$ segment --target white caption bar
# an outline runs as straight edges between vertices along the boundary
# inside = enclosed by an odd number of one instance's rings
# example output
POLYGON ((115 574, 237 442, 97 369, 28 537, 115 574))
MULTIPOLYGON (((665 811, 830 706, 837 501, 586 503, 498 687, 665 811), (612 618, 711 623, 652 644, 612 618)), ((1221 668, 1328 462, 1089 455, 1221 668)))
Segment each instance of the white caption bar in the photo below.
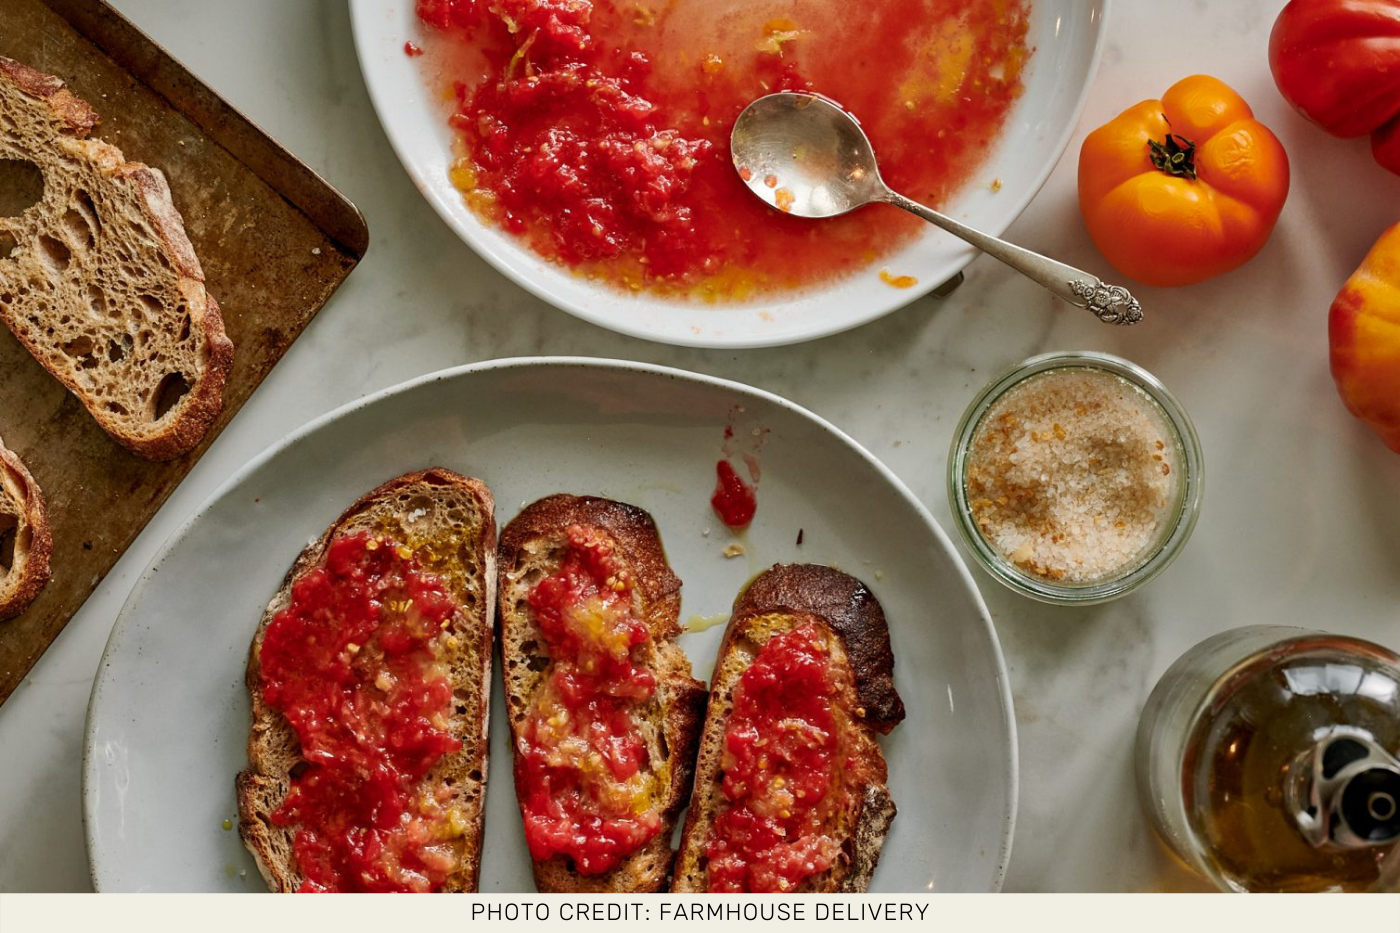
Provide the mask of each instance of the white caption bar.
POLYGON ((343 933, 440 929, 457 933, 558 930, 656 933, 657 929, 715 930, 868 931, 942 930, 959 933, 1150 933, 1207 933, 1256 929, 1268 924, 1301 929, 1332 927, 1342 915, 1349 929, 1400 931, 1400 894, 1347 897, 1344 903, 1334 895, 1281 896, 1175 895, 871 895, 785 897, 703 895, 591 896, 531 895, 404 898, 388 896, 250 897, 235 895, 26 895, 0 894, 0 930, 4 933, 246 933, 250 930, 343 933))

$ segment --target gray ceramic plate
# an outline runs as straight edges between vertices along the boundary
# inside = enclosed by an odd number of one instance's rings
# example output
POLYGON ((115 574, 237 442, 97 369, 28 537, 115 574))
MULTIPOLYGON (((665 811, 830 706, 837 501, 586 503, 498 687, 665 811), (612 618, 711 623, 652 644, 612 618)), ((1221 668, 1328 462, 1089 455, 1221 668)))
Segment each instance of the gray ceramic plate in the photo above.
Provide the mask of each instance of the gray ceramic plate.
MULTIPOLYGON (((359 495, 392 476, 436 464, 482 478, 493 488, 502 527, 524 503, 557 491, 598 494, 638 504, 653 513, 683 587, 683 619, 724 614, 747 579, 774 562, 827 562, 865 579, 885 606, 897 659, 896 683, 908 706, 908 719, 883 741, 898 810, 872 891, 990 891, 1000 886, 1010 848, 1017 791, 1016 747, 1010 695, 1000 647, 979 595, 945 534, 898 479, 847 436, 794 404, 753 388, 678 371, 615 361, 529 358, 448 370, 380 393, 316 421, 244 467, 170 540, 137 585, 116 623, 94 685, 88 716, 83 809, 93 881, 100 890, 253 891, 264 885, 227 820, 236 820, 232 778, 244 765, 248 704, 242 681, 249 642, 262 611, 298 552, 359 495), (708 501, 726 427, 751 444, 764 432, 757 518, 742 539, 746 554, 727 558, 723 548, 737 540, 714 519, 708 501)), ((495 687, 482 891, 510 893, 533 889, 512 783, 499 683, 495 687)), ((681 637, 698 677, 709 677, 722 626, 681 637)))

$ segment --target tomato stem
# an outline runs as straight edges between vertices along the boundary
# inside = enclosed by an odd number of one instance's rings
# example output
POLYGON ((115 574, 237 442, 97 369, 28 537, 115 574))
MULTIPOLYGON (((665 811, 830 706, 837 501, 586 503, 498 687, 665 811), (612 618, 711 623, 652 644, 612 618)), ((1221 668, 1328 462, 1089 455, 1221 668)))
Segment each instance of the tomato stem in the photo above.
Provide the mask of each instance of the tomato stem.
POLYGON ((1168 131, 1164 141, 1149 139, 1150 158, 1155 168, 1168 174, 1194 180, 1198 177, 1194 161, 1196 146, 1194 142, 1180 135, 1168 131))

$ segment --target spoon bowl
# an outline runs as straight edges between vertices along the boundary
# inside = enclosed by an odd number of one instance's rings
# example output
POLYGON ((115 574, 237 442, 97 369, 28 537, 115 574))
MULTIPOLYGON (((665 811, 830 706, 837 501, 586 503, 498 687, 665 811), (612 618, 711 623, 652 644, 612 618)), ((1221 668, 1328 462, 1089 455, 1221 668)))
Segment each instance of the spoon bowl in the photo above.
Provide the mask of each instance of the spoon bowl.
POLYGON ((879 198, 885 192, 871 144, 854 117, 832 101, 820 95, 778 92, 753 101, 739 116, 732 131, 731 144, 735 164, 746 187, 771 206, 800 217, 819 218, 838 216, 879 198))
POLYGON ((744 185, 772 207, 796 216, 815 219, 838 216, 865 205, 878 202, 892 204, 935 224, 1022 273, 1072 305, 1087 309, 1106 324, 1134 324, 1143 318, 1139 302, 1122 286, 1110 285, 1083 271, 975 229, 891 190, 880 177, 874 150, 856 118, 830 98, 807 92, 781 92, 758 98, 740 113, 731 135, 732 160, 744 185))

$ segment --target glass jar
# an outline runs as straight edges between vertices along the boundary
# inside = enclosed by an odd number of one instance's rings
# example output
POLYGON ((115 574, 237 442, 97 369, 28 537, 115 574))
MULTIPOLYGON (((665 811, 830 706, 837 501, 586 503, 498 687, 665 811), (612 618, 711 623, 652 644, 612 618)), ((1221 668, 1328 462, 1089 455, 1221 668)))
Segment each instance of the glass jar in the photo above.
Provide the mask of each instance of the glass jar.
POLYGON ((1225 632, 1196 645, 1170 667, 1149 697, 1137 730, 1135 764, 1141 802, 1159 836, 1178 857, 1225 891, 1357 891, 1400 890, 1400 654, 1362 640, 1285 626, 1253 626, 1225 632))
MULTIPOLYGON (((951 510, 958 530, 979 564, 998 581, 1021 594, 1049 603, 1087 606, 1127 595, 1161 573, 1177 555, 1195 527, 1203 490, 1203 463, 1198 436, 1184 409, 1159 380, 1137 365, 1115 356, 1087 351, 1054 353, 1033 357, 996 378, 975 398, 956 429, 948 464, 948 488, 951 510), (1091 378, 1100 378, 1105 374, 1121 382, 1144 416, 1163 426, 1165 458, 1177 473, 1165 503, 1145 545, 1103 574, 1086 580, 1055 579, 1050 573, 1036 573, 988 540, 981 527, 973 503, 985 501, 969 490, 970 466, 975 471, 974 443, 989 413, 994 413, 1002 400, 1014 401, 1018 390, 1049 374, 1087 372, 1091 378)), ((1044 488, 1054 489, 1054 479, 1046 474, 1044 488)), ((1059 422, 1052 427, 1062 439, 1059 422)))

